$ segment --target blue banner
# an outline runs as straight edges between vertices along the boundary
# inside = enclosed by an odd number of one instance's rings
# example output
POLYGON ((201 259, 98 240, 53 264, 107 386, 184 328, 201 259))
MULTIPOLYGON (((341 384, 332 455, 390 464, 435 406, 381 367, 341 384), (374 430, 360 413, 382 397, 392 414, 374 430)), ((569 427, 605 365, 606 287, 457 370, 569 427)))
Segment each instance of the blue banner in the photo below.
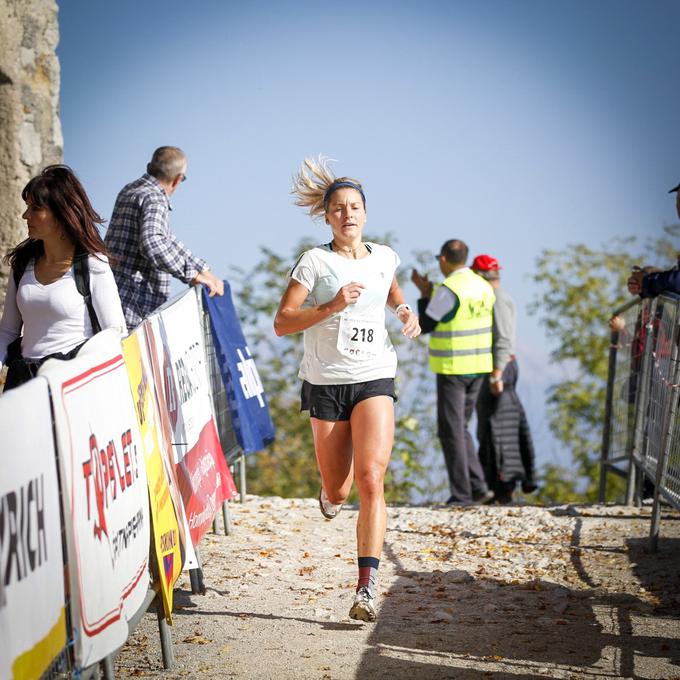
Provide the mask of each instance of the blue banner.
POLYGON ((226 392, 234 429, 238 443, 245 453, 252 453, 261 450, 275 439, 275 432, 261 380, 241 328, 240 322, 233 304, 229 283, 224 281, 224 296, 208 297, 207 289, 203 286, 203 300, 209 315, 216 353, 226 392))

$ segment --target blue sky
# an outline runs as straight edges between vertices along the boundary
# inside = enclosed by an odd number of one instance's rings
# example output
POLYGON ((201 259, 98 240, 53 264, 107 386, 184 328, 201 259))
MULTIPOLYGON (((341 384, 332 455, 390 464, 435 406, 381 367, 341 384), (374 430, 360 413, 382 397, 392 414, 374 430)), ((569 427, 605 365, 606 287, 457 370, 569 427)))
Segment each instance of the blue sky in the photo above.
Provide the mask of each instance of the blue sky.
MULTIPOLYGON (((360 178, 368 196, 367 234, 394 233, 404 267, 411 266, 413 250, 438 250, 444 239, 463 238, 473 253, 492 253, 503 263, 503 283, 519 303, 520 390, 539 444, 539 461, 564 459, 545 427, 543 390, 563 369, 548 365, 549 344, 525 305, 534 297, 529 278, 540 250, 578 242, 597 247, 616 235, 652 235, 677 219, 668 189, 680 180, 679 125, 680 115, 680 1, 577 1, 321 2, 158 1, 102 3, 89 0, 61 0, 60 7, 61 116, 65 141, 65 161, 77 170, 100 213, 109 218, 118 189, 142 173, 153 149, 162 144, 179 145, 189 156, 188 178, 173 200, 172 226, 179 236, 226 278, 234 265, 253 266, 258 260, 258 246, 265 244, 286 255, 303 236, 327 234, 291 203, 290 179, 304 156, 322 153, 338 160, 335 172, 360 178)), ((408 283, 406 297, 415 302, 416 289, 408 283)))

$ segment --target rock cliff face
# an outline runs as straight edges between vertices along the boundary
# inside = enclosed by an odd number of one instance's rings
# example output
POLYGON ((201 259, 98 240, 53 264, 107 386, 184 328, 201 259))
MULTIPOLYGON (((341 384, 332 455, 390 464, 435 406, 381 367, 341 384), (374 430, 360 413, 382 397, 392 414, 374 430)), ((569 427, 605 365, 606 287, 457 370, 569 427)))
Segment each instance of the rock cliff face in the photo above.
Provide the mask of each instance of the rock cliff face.
MULTIPOLYGON (((58 43, 58 9, 55 0, 0 0, 0 258, 25 236, 25 226, 21 216, 23 208, 20 192, 26 182, 46 165, 61 161, 63 156, 63 143, 59 113, 60 68, 55 51, 58 43)), ((4 294, 7 278, 7 267, 3 262, 0 266, 0 301, 4 300, 4 294)))

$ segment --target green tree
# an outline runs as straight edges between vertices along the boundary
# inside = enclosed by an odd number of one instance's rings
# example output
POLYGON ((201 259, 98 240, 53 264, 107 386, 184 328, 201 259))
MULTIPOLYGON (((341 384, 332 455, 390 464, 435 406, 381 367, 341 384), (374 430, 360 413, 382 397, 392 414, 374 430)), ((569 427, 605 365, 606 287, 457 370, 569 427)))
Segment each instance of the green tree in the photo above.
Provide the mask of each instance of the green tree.
MULTIPOLYGON (((596 501, 598 496, 599 466, 608 364, 609 340, 608 321, 615 309, 631 298, 625 287, 633 265, 657 264, 669 268, 675 261, 680 241, 680 225, 664 227, 664 235, 641 245, 636 238, 617 239, 597 251, 581 244, 571 245, 561 251, 545 250, 538 257, 536 270, 532 277, 537 286, 537 292, 529 310, 538 315, 555 347, 551 353, 552 359, 568 368, 572 376, 550 386, 547 397, 550 428, 554 435, 570 449, 574 463, 574 473, 550 464, 543 469, 544 486, 539 497, 543 502, 596 501)), ((610 495, 620 498, 623 486, 620 480, 611 476, 610 495)))
MULTIPOLYGON (((270 411, 277 432, 275 442, 264 451, 248 459, 248 484, 253 493, 280 495, 286 497, 312 497, 318 495, 319 481, 308 414, 299 412, 300 381, 297 374, 302 352, 302 332, 279 338, 273 333, 273 320, 282 294, 287 284, 287 274, 301 253, 316 243, 304 238, 286 257, 266 247, 260 247, 261 259, 251 271, 235 270, 232 280, 235 301, 268 398, 270 411)), ((391 501, 404 502, 409 500, 414 492, 427 496, 433 491, 427 470, 423 464, 424 454, 432 449, 434 440, 433 399, 431 383, 424 390, 424 381, 429 379, 427 372, 427 348, 423 341, 407 341, 398 331, 396 319, 388 318, 390 336, 399 356, 397 387, 399 394, 398 415, 393 455, 386 481, 386 497, 391 501)), ((389 236, 371 240, 388 243, 393 239, 389 236)))

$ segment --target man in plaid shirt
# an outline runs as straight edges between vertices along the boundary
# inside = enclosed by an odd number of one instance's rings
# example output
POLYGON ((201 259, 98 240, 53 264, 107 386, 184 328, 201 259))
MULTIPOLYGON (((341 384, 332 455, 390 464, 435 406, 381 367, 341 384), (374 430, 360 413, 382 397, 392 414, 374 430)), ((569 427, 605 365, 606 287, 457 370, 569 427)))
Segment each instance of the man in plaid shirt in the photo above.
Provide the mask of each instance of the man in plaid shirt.
POLYGON ((187 158, 178 147, 165 146, 156 149, 144 175, 123 188, 118 195, 104 241, 115 260, 113 270, 128 328, 133 329, 149 314, 168 300, 170 293, 170 278, 174 277, 187 284, 203 284, 208 288, 210 296, 224 294, 223 282, 212 274, 204 260, 193 255, 169 228, 170 197, 186 178, 187 158))

